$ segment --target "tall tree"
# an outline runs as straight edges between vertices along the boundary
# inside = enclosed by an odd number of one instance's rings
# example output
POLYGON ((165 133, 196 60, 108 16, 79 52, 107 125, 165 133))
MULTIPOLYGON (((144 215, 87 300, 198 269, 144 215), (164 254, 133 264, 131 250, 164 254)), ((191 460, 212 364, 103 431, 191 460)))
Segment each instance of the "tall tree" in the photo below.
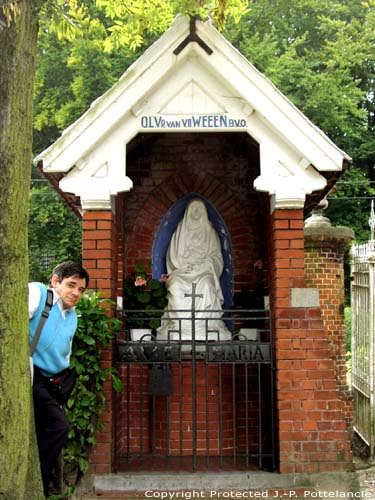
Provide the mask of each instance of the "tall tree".
POLYGON ((39 500, 43 497, 41 480, 38 471, 38 458, 34 428, 34 421, 28 360, 27 281, 28 277, 27 234, 28 193, 32 154, 31 148, 32 126, 32 105, 37 27, 35 12, 36 2, 32 0, 22 0, 8 3, 0 9, 0 43, 3 63, 0 67, 0 169, 2 181, 0 196, 0 358, 0 498, 8 500, 39 500))

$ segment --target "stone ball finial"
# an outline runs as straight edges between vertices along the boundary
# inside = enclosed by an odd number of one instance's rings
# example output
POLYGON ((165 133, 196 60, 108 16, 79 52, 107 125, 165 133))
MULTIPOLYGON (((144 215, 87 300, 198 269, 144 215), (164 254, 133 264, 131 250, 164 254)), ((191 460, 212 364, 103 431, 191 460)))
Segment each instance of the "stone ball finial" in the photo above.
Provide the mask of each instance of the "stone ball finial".
POLYGON ((324 197, 316 206, 312 211, 310 216, 305 221, 304 226, 305 228, 310 227, 331 227, 331 222, 329 218, 324 215, 324 211, 328 208, 328 200, 324 197))

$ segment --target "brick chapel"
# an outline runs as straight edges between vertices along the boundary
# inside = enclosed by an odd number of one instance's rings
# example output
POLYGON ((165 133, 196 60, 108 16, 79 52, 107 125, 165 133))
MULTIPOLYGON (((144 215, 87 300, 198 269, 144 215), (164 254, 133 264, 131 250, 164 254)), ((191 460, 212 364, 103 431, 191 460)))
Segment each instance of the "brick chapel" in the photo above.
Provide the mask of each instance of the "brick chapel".
POLYGON ((143 54, 106 93, 91 104, 90 108, 35 160, 50 182, 83 221, 83 265, 88 269, 92 288, 115 300, 118 315, 127 308, 122 283, 138 263, 152 262, 153 277, 158 280, 171 232, 191 199, 202 199, 225 248, 226 283, 223 292, 226 308, 261 310, 267 314, 266 337, 240 343, 242 351, 227 350, 226 364, 204 355, 184 363, 181 357, 168 362, 174 371, 173 393, 152 395, 147 391, 148 366, 137 358, 117 359, 116 341, 101 360, 105 366, 116 365, 123 379, 123 394, 115 394, 109 380, 106 384, 107 408, 102 418, 105 425, 91 454, 91 471, 100 474, 131 469, 142 470, 156 469, 152 458, 158 455, 165 471, 182 468, 244 470, 265 468, 281 473, 309 473, 343 471, 351 469, 350 435, 352 408, 346 382, 345 359, 343 256, 349 236, 325 222, 323 231, 313 223, 304 221, 323 199, 352 161, 209 23, 178 16, 170 29, 143 54), (258 343, 260 357, 252 356, 258 343), (193 418, 188 415, 192 397, 193 418), (243 358, 232 353, 244 352, 243 358))

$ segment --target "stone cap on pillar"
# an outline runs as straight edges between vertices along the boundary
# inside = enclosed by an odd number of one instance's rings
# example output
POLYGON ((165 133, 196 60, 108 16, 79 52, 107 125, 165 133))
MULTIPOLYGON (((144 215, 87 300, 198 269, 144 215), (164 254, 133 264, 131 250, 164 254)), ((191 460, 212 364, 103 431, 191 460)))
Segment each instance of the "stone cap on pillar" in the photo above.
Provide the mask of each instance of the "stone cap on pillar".
POLYGON ((324 197, 312 211, 311 216, 305 220, 304 231, 305 240, 336 240, 336 241, 346 245, 355 238, 355 234, 352 229, 344 226, 332 226, 330 219, 324 215, 324 212, 328 206, 328 202, 324 197))

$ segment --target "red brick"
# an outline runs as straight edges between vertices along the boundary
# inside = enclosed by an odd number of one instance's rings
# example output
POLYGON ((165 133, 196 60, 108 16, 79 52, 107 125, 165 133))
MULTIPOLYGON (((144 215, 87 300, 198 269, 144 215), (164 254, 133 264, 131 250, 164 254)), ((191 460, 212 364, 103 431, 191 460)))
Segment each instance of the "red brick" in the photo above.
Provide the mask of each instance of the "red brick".
POLYGON ((112 230, 112 221, 108 220, 102 221, 104 220, 98 220, 97 223, 97 227, 95 227, 99 230, 112 230))
POLYGON ((82 224, 83 231, 94 230, 97 228, 97 225, 95 220, 84 220, 82 224))
POLYGON ((83 220, 111 220, 113 219, 113 215, 111 211, 98 211, 94 210, 96 211, 87 211, 83 213, 83 220))

